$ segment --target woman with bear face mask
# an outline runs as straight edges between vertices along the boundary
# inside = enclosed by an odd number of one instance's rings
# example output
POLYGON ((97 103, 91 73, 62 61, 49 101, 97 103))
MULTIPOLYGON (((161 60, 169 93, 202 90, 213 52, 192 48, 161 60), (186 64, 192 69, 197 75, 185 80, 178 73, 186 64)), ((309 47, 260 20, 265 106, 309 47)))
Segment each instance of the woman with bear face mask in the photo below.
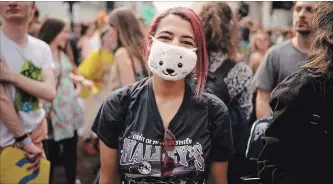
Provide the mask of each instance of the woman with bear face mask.
POLYGON ((203 92, 207 70, 207 54, 203 27, 200 20, 194 12, 187 8, 172 8, 157 16, 153 21, 149 31, 148 64, 151 73, 151 77, 112 92, 100 109, 92 129, 100 138, 101 170, 100 183, 138 183, 142 182, 149 183, 203 183, 209 180, 213 183, 227 183, 227 174, 228 160, 234 151, 233 146, 230 120, 227 109, 224 103, 213 95, 203 92), (190 81, 194 78, 197 87, 190 81))

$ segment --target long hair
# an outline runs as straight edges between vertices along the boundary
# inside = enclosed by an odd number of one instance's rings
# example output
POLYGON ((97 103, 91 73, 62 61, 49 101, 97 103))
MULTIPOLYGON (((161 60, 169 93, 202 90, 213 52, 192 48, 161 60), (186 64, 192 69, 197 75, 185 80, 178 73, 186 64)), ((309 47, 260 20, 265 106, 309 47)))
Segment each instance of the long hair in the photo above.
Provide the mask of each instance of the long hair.
POLYGON ((316 36, 311 49, 308 59, 308 62, 302 67, 307 69, 317 76, 330 75, 328 71, 330 70, 333 65, 333 44, 329 43, 328 40, 329 39, 333 40, 333 2, 328 1, 326 2, 321 2, 317 4, 314 10, 315 14, 314 15, 314 22, 315 34, 316 36))
POLYGON ((131 9, 125 8, 117 8, 110 13, 109 18, 109 23, 116 28, 118 35, 118 47, 125 47, 133 63, 133 58, 137 58, 140 62, 146 76, 149 76, 145 66, 146 60, 145 54, 146 42, 144 34, 142 29, 138 20, 134 14, 131 9))
POLYGON ((62 21, 58 19, 54 18, 47 18, 42 25, 40 30, 38 36, 39 39, 44 41, 45 42, 49 45, 63 29, 64 28, 66 24, 62 21))
MULTIPOLYGON (((206 75, 208 70, 208 57, 207 52, 204 32, 203 27, 199 18, 196 14, 195 12, 190 9, 182 7, 175 7, 177 8, 172 8, 165 11, 160 14, 154 18, 149 28, 148 35, 149 36, 154 36, 161 20, 170 14, 178 16, 183 19, 189 22, 190 22, 191 25, 194 33, 195 39, 196 44, 198 48, 197 53, 197 58, 196 69, 195 73, 197 82, 196 97, 201 97, 202 91, 203 91, 206 79, 206 75)), ((148 48, 147 55, 149 55, 150 49, 151 48, 148 48)))
MULTIPOLYGON (((39 33, 38 36, 39 39, 45 42, 49 45, 64 28, 66 26, 65 22, 55 18, 47 18, 42 25, 39 33)), ((70 62, 70 63, 73 67, 73 69, 74 73, 78 73, 77 68, 74 62, 74 59, 71 47, 70 46, 70 42, 68 41, 65 46, 65 48, 58 48, 59 50, 64 52, 68 58, 70 62)))
POLYGON ((237 29, 237 25, 231 9, 227 3, 221 2, 209 2, 201 5, 198 11, 198 14, 201 19, 202 23, 204 24, 204 28, 207 45, 207 50, 210 52, 219 51, 223 53, 228 55, 228 57, 236 61, 237 47, 237 35, 239 32, 237 29))

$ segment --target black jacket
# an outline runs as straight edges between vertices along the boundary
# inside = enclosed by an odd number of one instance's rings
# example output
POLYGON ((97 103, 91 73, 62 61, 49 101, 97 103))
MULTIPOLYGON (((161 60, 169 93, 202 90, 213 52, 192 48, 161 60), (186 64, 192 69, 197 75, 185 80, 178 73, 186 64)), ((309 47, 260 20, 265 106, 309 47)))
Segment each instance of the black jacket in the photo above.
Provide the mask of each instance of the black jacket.
POLYGON ((279 165, 279 171, 274 173, 276 177, 274 178, 276 183, 310 184, 325 184, 333 183, 333 154, 332 150, 333 146, 332 130, 333 120, 333 78, 329 76, 316 77, 306 70, 302 70, 289 76, 273 91, 271 98, 270 105, 273 110, 273 122, 266 132, 266 136, 279 138, 279 142, 270 151, 266 150, 261 159, 265 159, 265 156, 272 160, 279 165))

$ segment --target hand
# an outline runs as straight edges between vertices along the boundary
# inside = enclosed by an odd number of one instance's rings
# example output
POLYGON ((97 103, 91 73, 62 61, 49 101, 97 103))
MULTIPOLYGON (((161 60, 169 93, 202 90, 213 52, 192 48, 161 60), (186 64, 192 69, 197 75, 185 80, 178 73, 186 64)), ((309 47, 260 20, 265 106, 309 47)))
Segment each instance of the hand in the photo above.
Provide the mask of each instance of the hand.
POLYGON ((93 86, 93 82, 89 80, 83 80, 82 82, 83 86, 90 89, 91 90, 93 86))
POLYGON ((82 89, 82 84, 80 83, 76 83, 75 96, 75 98, 79 97, 82 89))
POLYGON ((29 135, 33 142, 34 143, 39 143, 43 141, 46 137, 48 132, 47 122, 45 118, 42 123, 40 123, 38 127, 30 134, 32 135, 29 135))
POLYGON ((42 159, 43 154, 42 150, 33 143, 29 143, 24 146, 23 149, 26 153, 25 155, 31 162, 27 169, 29 170, 33 169, 35 172, 39 167, 41 157, 42 159))
POLYGON ((12 72, 9 68, 6 63, 5 63, 0 60, 0 81, 8 82, 12 82, 14 80, 12 80, 14 72, 12 72))

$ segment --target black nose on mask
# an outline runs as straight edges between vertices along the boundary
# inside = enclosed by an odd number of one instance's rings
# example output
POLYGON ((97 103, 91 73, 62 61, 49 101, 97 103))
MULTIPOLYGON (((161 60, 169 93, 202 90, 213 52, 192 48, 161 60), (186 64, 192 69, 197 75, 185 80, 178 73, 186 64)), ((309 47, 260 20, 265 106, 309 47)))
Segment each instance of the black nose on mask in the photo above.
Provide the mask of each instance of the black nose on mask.
POLYGON ((174 70, 172 69, 166 69, 166 71, 170 74, 174 73, 174 70))

